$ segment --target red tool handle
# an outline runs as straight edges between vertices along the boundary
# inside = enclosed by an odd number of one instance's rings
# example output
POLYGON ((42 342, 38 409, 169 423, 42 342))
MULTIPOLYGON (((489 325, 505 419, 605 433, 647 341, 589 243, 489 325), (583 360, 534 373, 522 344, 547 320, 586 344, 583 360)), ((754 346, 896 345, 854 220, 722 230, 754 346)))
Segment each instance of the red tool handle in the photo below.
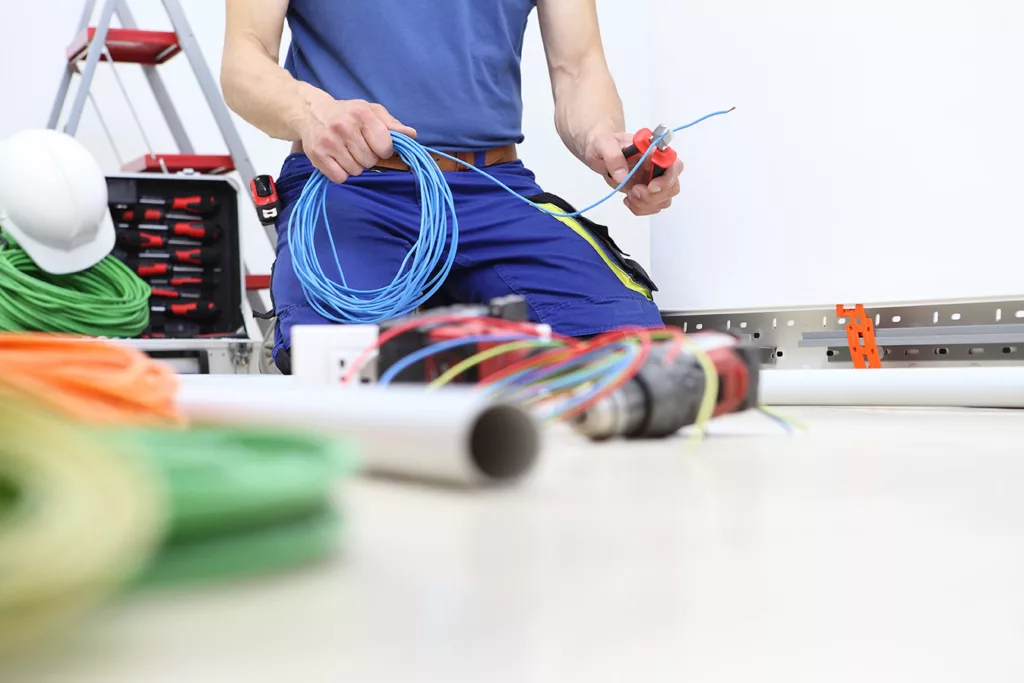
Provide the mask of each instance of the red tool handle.
POLYGON ((172 287, 152 285, 151 296, 155 298, 174 299, 180 299, 197 300, 201 298, 201 293, 197 291, 186 290, 172 287))
POLYGON ((171 265, 167 263, 128 263, 129 267, 133 269, 141 278, 168 275, 171 271, 171 265))
MULTIPOLYGON (((651 164, 651 172, 648 179, 648 184, 654 179, 661 177, 677 162, 678 155, 670 146, 663 149, 657 149, 650 155, 649 160, 651 164)), ((649 128, 644 128, 634 133, 633 144, 623 150, 623 154, 627 160, 631 161, 647 153, 653 143, 654 133, 649 128)))
POLYGON ((149 283, 155 287, 207 287, 211 288, 219 285, 219 280, 216 276, 196 275, 184 275, 180 276, 175 276, 168 279, 153 280, 149 283))
POLYGON ((117 205, 110 210, 115 221, 135 224, 142 223, 158 223, 163 221, 166 217, 166 213, 164 209, 159 207, 148 207, 137 205, 117 205))
POLYGON ((154 261, 129 258, 122 258, 126 265, 141 277, 145 278, 160 277, 173 274, 177 275, 182 274, 203 274, 207 270, 197 267, 176 265, 169 262, 154 261))
POLYGON ((201 222, 186 221, 184 222, 135 224, 126 222, 119 222, 115 227, 120 232, 125 232, 135 230, 151 233, 168 233, 173 236, 208 243, 217 241, 221 237, 221 232, 218 226, 201 222))
POLYGON ((163 305, 151 306, 151 312, 159 315, 163 315, 200 321, 206 321, 214 319, 219 316, 219 309, 214 302, 200 302, 178 303, 167 305, 163 305))
MULTIPOLYGON (((137 255, 141 262, 151 261, 169 261, 175 263, 197 266, 206 266, 219 264, 221 257, 220 251, 205 247, 196 247, 194 248, 174 249, 167 251, 156 251, 142 250, 137 255)), ((115 250, 115 256, 122 257, 127 256, 115 250)))
POLYGON ((176 197, 155 196, 139 197, 140 205, 161 207, 167 211, 176 211, 205 216, 213 216, 219 211, 219 202, 214 196, 193 195, 176 197))
POLYGON ((170 231, 176 236, 208 242, 213 242, 220 238, 220 230, 215 226, 206 224, 199 222, 180 222, 171 224, 170 231))
POLYGON ((119 231, 117 234, 117 244, 123 247, 138 250, 138 249, 155 248, 165 246, 167 242, 167 238, 161 235, 142 231, 119 231))
POLYGON ((219 203, 216 198, 209 196, 188 196, 171 198, 170 203, 170 210, 183 211, 204 216, 212 216, 219 210, 219 203))
POLYGON ((221 257, 220 252, 211 248, 196 248, 178 249, 170 252, 172 260, 179 263, 195 265, 211 265, 219 262, 221 257))
POLYGON ((184 247, 200 247, 201 243, 194 240, 176 239, 170 238, 165 235, 141 231, 118 231, 117 236, 117 243, 124 248, 135 250, 175 246, 184 247))

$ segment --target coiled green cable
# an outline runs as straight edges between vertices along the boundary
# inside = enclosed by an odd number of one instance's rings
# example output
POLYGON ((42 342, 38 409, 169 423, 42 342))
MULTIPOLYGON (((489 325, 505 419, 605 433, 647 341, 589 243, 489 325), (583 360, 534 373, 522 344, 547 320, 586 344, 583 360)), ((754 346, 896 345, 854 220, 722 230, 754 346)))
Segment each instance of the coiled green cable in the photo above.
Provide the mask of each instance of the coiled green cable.
POLYGON ((11 244, 5 247, 0 242, 0 331, 14 332, 35 331, 115 338, 130 338, 140 335, 149 324, 149 310, 150 286, 116 258, 109 256, 85 271, 66 275, 55 275, 43 272, 20 246, 11 244))
POLYGON ((161 551, 135 584, 148 586, 225 580, 270 573, 307 564, 335 553, 342 540, 342 518, 334 508, 334 487, 357 466, 348 444, 329 437, 273 430, 240 430, 229 427, 199 426, 186 430, 155 429, 106 432, 112 441, 138 450, 164 478, 168 494, 169 514, 167 531, 161 551))

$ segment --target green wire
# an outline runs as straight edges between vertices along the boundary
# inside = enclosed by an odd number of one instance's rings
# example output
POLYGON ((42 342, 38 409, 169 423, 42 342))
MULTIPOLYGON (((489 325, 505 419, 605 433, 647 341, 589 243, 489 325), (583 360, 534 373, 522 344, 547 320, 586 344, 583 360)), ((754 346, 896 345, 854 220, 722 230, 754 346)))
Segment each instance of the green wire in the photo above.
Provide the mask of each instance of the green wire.
POLYGON ((32 331, 73 334, 97 337, 130 338, 140 335, 149 324, 149 299, 151 292, 150 286, 116 258, 109 256, 85 271, 66 275, 52 275, 41 270, 20 246, 11 245, 6 248, 0 247, 0 331, 11 332, 32 331))
POLYGON ((168 481, 171 515, 168 542, 178 542, 218 535, 304 514, 320 508, 329 497, 338 477, 351 471, 354 466, 347 445, 323 437, 267 430, 243 430, 224 427, 195 427, 188 430, 147 430, 116 432, 113 437, 138 445, 168 481))
POLYGON ((310 563, 334 553, 341 543, 341 518, 332 506, 335 484, 357 466, 348 444, 329 437, 263 429, 247 430, 204 425, 187 430, 123 430, 103 432, 113 442, 132 446, 153 464, 164 480, 169 504, 167 527, 162 548, 150 566, 135 580, 138 587, 225 580, 264 574, 310 563))
POLYGON ((200 583, 204 584, 226 582, 277 573, 312 564, 334 555, 342 546, 344 526, 342 516, 328 506, 301 518, 279 522, 258 528, 192 542, 165 546, 149 567, 135 579, 134 586, 141 589, 166 587, 200 583))

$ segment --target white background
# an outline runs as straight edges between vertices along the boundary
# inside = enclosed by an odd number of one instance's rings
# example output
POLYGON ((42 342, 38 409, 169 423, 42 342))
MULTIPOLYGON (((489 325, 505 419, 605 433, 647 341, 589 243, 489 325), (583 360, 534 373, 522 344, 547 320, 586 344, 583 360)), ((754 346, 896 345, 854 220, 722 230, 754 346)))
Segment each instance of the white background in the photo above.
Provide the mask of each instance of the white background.
MULTIPOLYGON (((0 14, 0 82, 6 94, 0 110, 0 139, 24 128, 45 126, 63 67, 65 49, 74 34, 83 4, 77 0, 36 0, 32 2, 4 2, 0 14)), ((543 186, 579 206, 591 203, 609 190, 602 180, 565 151, 554 130, 550 88, 535 15, 531 22, 524 52, 525 143, 521 151, 526 163, 536 172, 543 186)), ((649 0, 627 3, 616 0, 599 0, 601 16, 606 35, 606 50, 626 106, 629 125, 634 128, 649 126, 648 53, 645 45, 624 29, 649 0)), ((211 116, 206 110, 186 59, 179 57, 159 67, 198 152, 223 153, 227 151, 211 116)), ((125 159, 137 157, 148 151, 107 65, 100 64, 92 91, 125 159)), ((208 0, 181 0, 212 72, 219 78, 224 25, 224 3, 208 0)), ((646 265, 649 257, 648 220, 634 218, 617 200, 590 214, 594 220, 610 224, 621 247, 646 265)), ((140 69, 130 65, 117 66, 157 151, 176 151, 140 69)), ((234 117, 258 172, 277 174, 289 145, 273 140, 234 117)), ((121 166, 89 104, 77 135, 96 155, 109 173, 121 166)), ((252 211, 244 211, 248 260, 257 271, 268 271, 273 256, 252 211)), ((160 3, 153 0, 128 0, 140 28, 171 29, 160 3)), ((65 111, 69 111, 75 88, 73 84, 65 111)))
POLYGON ((653 273, 662 288, 661 308, 672 310, 762 307, 1015 295, 1024 294, 1024 162, 1024 80, 1024 3, 1013 0, 862 0, 856 3, 833 0, 688 0, 662 2, 654 35, 653 73, 666 85, 655 94, 654 117, 681 119, 694 107, 738 106, 736 113, 689 131, 677 146, 689 164, 680 209, 651 221, 653 273))

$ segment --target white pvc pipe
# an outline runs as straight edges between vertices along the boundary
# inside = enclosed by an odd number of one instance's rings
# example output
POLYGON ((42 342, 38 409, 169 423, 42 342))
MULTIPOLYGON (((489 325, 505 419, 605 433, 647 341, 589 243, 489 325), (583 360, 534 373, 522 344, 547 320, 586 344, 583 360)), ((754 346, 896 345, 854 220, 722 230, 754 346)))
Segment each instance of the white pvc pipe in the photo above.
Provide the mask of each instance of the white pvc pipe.
POLYGON ((539 429, 533 418, 518 406, 490 402, 470 389, 453 388, 429 393, 423 388, 390 387, 385 389, 369 387, 340 388, 304 386, 276 376, 182 377, 177 403, 192 421, 310 429, 351 438, 356 442, 365 470, 373 473, 467 485, 504 482, 518 479, 531 470, 537 460, 540 442, 539 429))
POLYGON ((1024 367, 1005 366, 998 367, 912 368, 870 369, 766 370, 761 375, 760 384, 761 402, 766 405, 890 406, 1024 408, 1024 367))

